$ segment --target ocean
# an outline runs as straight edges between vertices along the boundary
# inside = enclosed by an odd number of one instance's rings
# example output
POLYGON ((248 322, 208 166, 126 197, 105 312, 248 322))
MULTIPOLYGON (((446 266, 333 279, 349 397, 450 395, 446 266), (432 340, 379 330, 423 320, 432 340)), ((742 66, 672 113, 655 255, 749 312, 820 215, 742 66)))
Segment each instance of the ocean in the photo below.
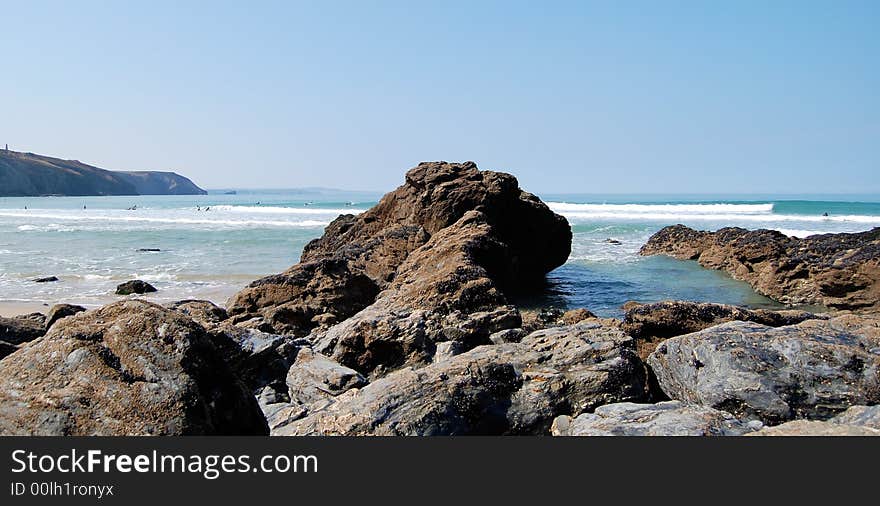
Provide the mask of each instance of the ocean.
MULTIPOLYGON (((280 191, 237 190, 234 195, 218 190, 202 196, 74 197, 0 198, 0 305, 39 305, 63 302, 95 306, 119 299, 113 294, 116 284, 136 278, 148 281, 159 289, 147 298, 161 302, 193 298, 212 300, 219 304, 254 279, 282 271, 296 262, 306 242, 321 235, 324 226, 341 213, 360 213, 376 203, 379 193, 309 189, 280 191), (35 283, 33 278, 57 275, 59 282, 35 283)), ((841 196, 802 195, 794 196, 681 195, 677 196, 539 194, 550 207, 570 220, 574 234, 572 253, 566 264, 549 274, 547 294, 516 302, 529 307, 585 307, 602 316, 621 316, 620 305, 629 300, 648 302, 669 299, 719 302, 756 307, 779 307, 774 302, 755 293, 747 284, 733 280, 724 273, 703 269, 695 263, 660 257, 641 257, 636 253, 652 234, 664 226, 679 223, 710 231, 726 226, 775 229, 796 237, 833 232, 859 232, 880 225, 880 197, 875 195, 841 196)))

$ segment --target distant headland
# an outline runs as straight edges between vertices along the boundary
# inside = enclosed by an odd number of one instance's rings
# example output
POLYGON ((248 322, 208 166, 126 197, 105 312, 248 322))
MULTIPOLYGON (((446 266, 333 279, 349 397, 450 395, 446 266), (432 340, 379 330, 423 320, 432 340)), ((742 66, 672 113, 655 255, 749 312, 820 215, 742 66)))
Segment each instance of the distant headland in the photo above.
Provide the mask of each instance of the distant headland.
POLYGON ((96 167, 74 160, 65 160, 37 154, 12 151, 6 145, 4 149, 0 149, 0 197, 37 196, 102 196, 125 195, 199 195, 208 193, 196 185, 190 179, 173 172, 147 171, 112 171, 96 167))

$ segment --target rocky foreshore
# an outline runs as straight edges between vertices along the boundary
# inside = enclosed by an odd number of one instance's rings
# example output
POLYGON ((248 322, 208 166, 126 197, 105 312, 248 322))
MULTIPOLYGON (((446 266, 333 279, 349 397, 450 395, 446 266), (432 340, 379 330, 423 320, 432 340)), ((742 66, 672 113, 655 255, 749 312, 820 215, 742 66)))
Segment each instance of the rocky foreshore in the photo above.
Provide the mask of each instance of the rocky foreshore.
POLYGON ((880 309, 880 227, 866 232, 815 235, 800 239, 769 230, 748 230, 740 228, 723 228, 715 232, 698 231, 679 224, 664 228, 652 236, 639 252, 643 255, 665 255, 684 260, 695 260, 704 267, 726 271, 734 278, 748 282, 757 292, 783 303, 797 305, 818 305, 838 309, 875 311, 880 309))
POLYGON ((658 233, 643 249, 644 254, 664 253, 725 269, 786 301, 862 310, 859 314, 756 310, 717 304, 674 301, 626 305, 623 319, 600 319, 587 310, 529 312, 514 306, 515 295, 541 290, 545 274, 566 261, 572 245, 570 225, 505 173, 478 170, 474 163, 431 162, 409 170, 404 183, 363 214, 339 216, 303 253, 301 262, 282 273, 257 280, 229 300, 225 309, 206 301, 187 300, 161 306, 133 298, 88 311, 75 306, 56 306, 50 312, 0 320, 0 433, 59 435, 131 434, 414 435, 786 435, 829 434, 880 435, 880 320, 869 311, 876 307, 876 271, 877 231, 803 242, 771 233, 725 229, 713 234, 672 227, 658 233))

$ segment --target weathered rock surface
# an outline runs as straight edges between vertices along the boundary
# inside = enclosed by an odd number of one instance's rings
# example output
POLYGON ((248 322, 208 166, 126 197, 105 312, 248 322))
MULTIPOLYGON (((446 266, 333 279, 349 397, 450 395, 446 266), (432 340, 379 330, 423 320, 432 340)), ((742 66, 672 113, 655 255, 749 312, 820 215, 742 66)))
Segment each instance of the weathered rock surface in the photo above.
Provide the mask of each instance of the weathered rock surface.
POLYGON ((4 341, 10 344, 16 345, 33 340, 45 334, 45 329, 44 316, 40 314, 42 318, 30 317, 27 315, 18 316, 10 318, 0 317, 0 341, 4 341))
POLYGON ((341 365, 326 356, 314 352, 306 347, 299 352, 293 365, 289 370, 286 380, 292 403, 301 404, 308 404, 337 396, 353 388, 359 388, 367 385, 367 380, 356 371, 341 365))
POLYGON ((179 313, 142 301, 124 301, 65 318, 55 323, 45 336, 24 346, 4 359, 0 372, 0 434, 67 435, 124 435, 267 434, 266 422, 254 398, 229 371, 204 329, 179 313))
POLYGON ((147 282, 140 280, 130 280, 117 286, 115 294, 120 295, 142 294, 156 292, 156 288, 147 282))
POLYGON ((77 314, 86 310, 87 309, 79 305, 65 304, 57 304, 52 306, 46 314, 45 323, 45 327, 48 331, 55 323, 63 318, 77 314))
POLYGON ((183 300, 164 305, 167 308, 178 311, 186 315, 207 329, 209 329, 219 324, 228 319, 228 315, 226 310, 209 301, 203 300, 183 300))
POLYGON ((750 436, 858 436, 862 437, 867 436, 880 436, 880 430, 862 426, 840 424, 827 421, 805 420, 796 420, 787 422, 777 426, 766 427, 758 431, 747 434, 745 435, 750 436))
POLYGON ((872 406, 853 406, 828 421, 845 425, 861 426, 880 430, 880 405, 872 406))
POLYGON ((618 403, 600 406, 592 413, 584 413, 574 418, 563 415, 554 420, 551 430, 553 436, 713 436, 742 435, 762 427, 760 422, 744 423, 729 413, 698 405, 687 405, 677 401, 668 401, 655 404, 618 403))
POLYGON ((816 235, 800 239, 769 230, 747 230, 740 228, 723 228, 715 232, 697 231, 681 225, 664 228, 651 237, 639 252, 644 255, 662 254, 681 259, 695 260, 705 267, 727 271, 733 278, 748 282, 760 293, 779 301, 791 304, 817 304, 840 309, 880 309, 880 227, 866 232, 816 235))
MULTIPOLYGON (((545 434, 556 416, 566 413, 578 414, 610 402, 643 400, 646 396, 645 366, 635 356, 632 339, 621 332, 594 324, 581 324, 538 331, 523 338, 521 342, 479 346, 469 351, 417 369, 407 368, 395 371, 360 388, 351 388, 334 397, 310 404, 286 406, 287 420, 274 419, 273 435, 442 435, 465 434, 545 434)), ((353 379, 341 382, 348 387, 353 379)), ((341 377, 336 373, 330 373, 330 378, 341 377)))
POLYGON ((699 331, 728 321, 745 321, 754 322, 773 327, 792 325, 810 319, 829 319, 828 315, 793 310, 773 311, 761 309, 753 310, 735 306, 719 304, 682 301, 663 301, 658 303, 644 304, 629 304, 621 324, 621 329, 636 338, 640 356, 645 359, 656 347, 658 343, 671 337, 699 331))
MULTIPOLYGON (((498 290, 507 290, 522 287, 538 281, 547 272, 565 261, 570 251, 571 231, 565 219, 549 210, 538 198, 519 189, 516 179, 508 174, 478 170, 474 163, 431 162, 421 164, 407 173, 405 184, 383 197, 378 205, 357 216, 343 215, 330 224, 322 237, 313 241, 304 249, 301 262, 281 274, 257 280, 229 301, 226 308, 237 322, 257 316, 266 320, 264 330, 303 336, 315 329, 322 330, 353 315, 374 303, 379 292, 387 289, 401 274, 400 267, 413 253, 427 244, 435 235, 459 221, 470 211, 478 211, 491 231, 491 239, 504 249, 504 263, 475 260, 485 270, 498 290)), ((408 301, 406 310, 423 309, 418 304, 430 299, 408 301)), ((468 290, 467 295, 478 296, 477 290, 468 290)), ((421 257, 428 260, 432 257, 427 252, 421 257)), ((450 293, 444 299, 453 300, 450 293)))
POLYGON ((828 320, 809 320, 796 325, 774 328, 750 322, 730 322, 694 333, 672 338, 659 345, 648 361, 662 389, 670 398, 711 407, 729 412, 741 419, 759 419, 770 425, 798 418, 827 419, 853 405, 870 405, 880 402, 880 335, 877 318, 850 315, 828 320))
POLYGON ((405 365, 423 365, 431 362, 437 343, 453 340, 461 352, 490 342, 489 337, 493 332, 521 326, 521 319, 515 307, 505 305, 506 299, 494 282, 486 265, 502 265, 509 250, 494 238, 492 228, 481 213, 471 210, 457 222, 434 235, 428 243, 410 254, 399 268, 394 279, 372 305, 325 332, 318 332, 310 337, 318 351, 366 375, 378 370, 378 375, 405 365))
POLYGON ((234 326, 227 323, 210 328, 209 335, 233 373, 238 378, 255 394, 269 387, 279 399, 275 402, 289 401, 285 379, 300 349, 300 345, 294 337, 267 333, 256 329, 234 326))

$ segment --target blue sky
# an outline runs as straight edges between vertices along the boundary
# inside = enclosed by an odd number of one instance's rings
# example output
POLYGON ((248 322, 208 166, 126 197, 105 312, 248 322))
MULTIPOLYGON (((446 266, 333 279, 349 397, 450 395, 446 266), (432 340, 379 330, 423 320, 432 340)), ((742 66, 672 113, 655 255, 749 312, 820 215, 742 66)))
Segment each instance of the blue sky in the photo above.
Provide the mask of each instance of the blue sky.
POLYGON ((0 2, 0 141, 15 149, 76 159, 114 169, 174 169, 207 188, 328 186, 351 189, 387 190, 401 183, 404 170, 422 160, 475 160, 481 167, 513 172, 527 189, 539 192, 623 193, 782 193, 880 192, 880 2, 800 2, 662 2, 282 2, 0 2))

